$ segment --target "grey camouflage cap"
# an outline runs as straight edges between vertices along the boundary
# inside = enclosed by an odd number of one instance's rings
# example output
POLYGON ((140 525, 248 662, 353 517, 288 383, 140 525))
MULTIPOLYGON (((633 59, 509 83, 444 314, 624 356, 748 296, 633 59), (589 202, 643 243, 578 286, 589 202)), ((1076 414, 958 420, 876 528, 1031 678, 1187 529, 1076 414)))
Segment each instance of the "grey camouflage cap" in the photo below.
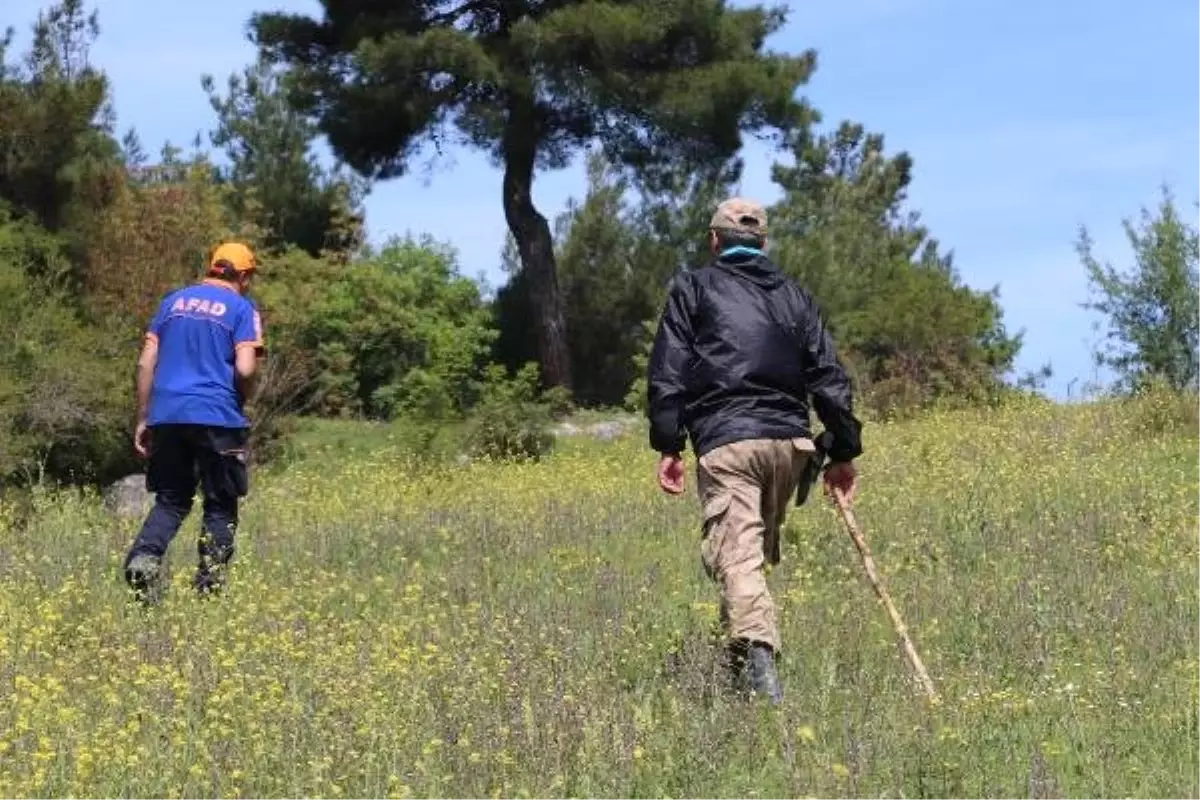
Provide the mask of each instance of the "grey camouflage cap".
POLYGON ((751 234, 756 236, 765 237, 767 233, 767 215, 763 206, 753 201, 738 196, 726 200, 719 204, 712 218, 710 225, 710 229, 739 233, 751 234))

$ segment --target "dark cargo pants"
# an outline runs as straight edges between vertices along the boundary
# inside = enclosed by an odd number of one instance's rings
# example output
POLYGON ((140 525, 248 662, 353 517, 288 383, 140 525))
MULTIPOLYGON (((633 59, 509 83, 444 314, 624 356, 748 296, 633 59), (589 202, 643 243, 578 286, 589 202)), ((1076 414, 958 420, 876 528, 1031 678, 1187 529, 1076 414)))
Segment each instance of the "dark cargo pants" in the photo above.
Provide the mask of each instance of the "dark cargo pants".
POLYGON ((126 579, 134 583, 127 568, 137 556, 148 556, 160 561, 191 510, 198 484, 203 494, 202 530, 198 543, 199 562, 195 585, 202 590, 212 588, 220 581, 217 574, 232 558, 237 527, 239 499, 248 493, 248 473, 246 459, 247 430, 211 426, 168 424, 151 428, 150 456, 147 477, 147 489, 156 495, 155 502, 126 558, 126 579))

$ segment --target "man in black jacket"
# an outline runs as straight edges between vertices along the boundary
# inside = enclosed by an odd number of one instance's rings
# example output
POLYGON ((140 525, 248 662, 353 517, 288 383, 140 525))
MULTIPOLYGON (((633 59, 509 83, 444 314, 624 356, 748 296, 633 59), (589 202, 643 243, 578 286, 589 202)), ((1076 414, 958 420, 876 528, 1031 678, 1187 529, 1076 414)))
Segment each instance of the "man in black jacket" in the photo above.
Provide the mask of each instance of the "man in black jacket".
POLYGON ((739 197, 720 203, 710 223, 709 240, 715 259, 704 267, 675 277, 661 318, 648 369, 650 446, 661 454, 658 476, 661 488, 672 495, 684 492, 683 451, 689 437, 698 460, 697 477, 703 516, 701 555, 707 573, 720 587, 722 623, 730 639, 729 648, 737 683, 778 703, 782 696, 775 664, 780 645, 775 605, 766 585, 764 563, 779 563, 779 532, 804 467, 815 450, 810 429, 809 400, 832 439, 824 482, 852 499, 858 485, 853 459, 861 454, 861 424, 853 414, 851 385, 811 296, 779 271, 764 253, 768 224, 763 206, 739 197))

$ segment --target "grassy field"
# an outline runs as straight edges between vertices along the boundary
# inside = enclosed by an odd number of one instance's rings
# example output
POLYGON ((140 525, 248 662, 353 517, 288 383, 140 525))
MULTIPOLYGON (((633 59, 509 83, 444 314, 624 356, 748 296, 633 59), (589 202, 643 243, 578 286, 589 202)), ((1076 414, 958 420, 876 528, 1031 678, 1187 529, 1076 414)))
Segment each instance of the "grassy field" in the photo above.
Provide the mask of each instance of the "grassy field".
POLYGON ((868 427, 858 517, 943 700, 932 708, 920 697, 837 516, 823 501, 792 511, 782 563, 769 577, 783 614, 783 707, 734 703, 717 690, 711 636, 717 596, 700 568, 694 487, 683 500, 664 497, 653 483, 654 458, 639 435, 612 444, 571 439, 541 465, 416 467, 377 430, 375 446, 312 445, 284 472, 258 475, 245 511, 231 591, 218 601, 197 601, 188 591, 198 521, 192 519, 172 550, 175 583, 164 605, 148 612, 129 604, 117 576, 136 523, 116 523, 94 498, 43 494, 32 517, 18 526, 12 508, 0 514, 0 796, 906 796, 1198 796, 1198 447, 1195 423, 1170 426, 1176 411, 1158 402, 1064 408, 1038 404, 868 427))

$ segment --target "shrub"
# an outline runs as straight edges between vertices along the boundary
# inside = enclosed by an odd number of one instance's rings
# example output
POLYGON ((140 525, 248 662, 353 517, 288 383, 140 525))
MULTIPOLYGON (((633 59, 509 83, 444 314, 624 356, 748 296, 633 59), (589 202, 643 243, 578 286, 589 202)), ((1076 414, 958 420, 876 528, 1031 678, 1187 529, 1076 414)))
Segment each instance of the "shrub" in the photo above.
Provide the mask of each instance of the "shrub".
POLYGON ((1189 433, 1194 436, 1200 428, 1200 399, 1194 391, 1176 390, 1166 377, 1156 376, 1144 380, 1143 384, 1125 404, 1130 417, 1130 428, 1141 438, 1152 438, 1170 434, 1189 433))
POLYGON ((125 371, 112 368, 128 355, 119 335, 85 324, 57 281, 32 275, 47 273, 29 261, 58 262, 55 240, 35 226, 0 221, 0 316, 4 321, 6 335, 0 349, 0 477, 9 482, 27 483, 42 479, 102 482, 134 467, 130 438, 133 418, 132 397, 127 378, 132 367, 132 356, 125 371))
POLYGON ((164 295, 204 275, 204 264, 218 240, 234 233, 226 229, 222 189, 211 181, 211 167, 202 160, 138 169, 118 192, 109 207, 93 217, 87 229, 85 260, 88 308, 95 316, 110 316, 124 321, 138 333, 156 311, 164 295))
POLYGON ((658 324, 656 320, 647 320, 642 323, 642 338, 639 350, 634 356, 634 378, 629 387, 624 400, 625 407, 628 411, 639 414, 645 414, 648 407, 648 396, 647 371, 658 324))
POLYGON ((478 395, 480 370, 494 336, 478 285, 458 274, 453 252, 430 242, 403 240, 343 265, 294 251, 264 260, 263 279, 257 290, 262 299, 266 332, 274 350, 292 359, 302 359, 309 365, 307 389, 295 398, 300 410, 332 415, 389 419, 401 414, 448 418, 470 409, 478 395))
POLYGON ((555 439, 550 431, 551 409, 538 395, 538 369, 533 363, 524 366, 510 379, 503 368, 495 365, 489 366, 486 372, 481 401, 476 408, 468 428, 467 445, 472 456, 504 461, 538 460, 552 452, 555 439))

